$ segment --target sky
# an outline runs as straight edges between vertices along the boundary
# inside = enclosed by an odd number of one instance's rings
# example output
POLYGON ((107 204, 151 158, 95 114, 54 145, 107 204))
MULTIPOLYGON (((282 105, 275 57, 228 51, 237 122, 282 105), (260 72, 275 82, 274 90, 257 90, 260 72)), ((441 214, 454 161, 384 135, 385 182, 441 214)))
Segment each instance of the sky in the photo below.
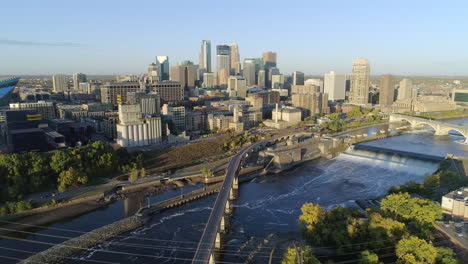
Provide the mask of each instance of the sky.
POLYGON ((397 0, 385 1, 373 0, 313 1, 239 0, 235 1, 215 0, 153 0, 149 1, 91 0, 70 1, 56 0, 13 0, 0 3, 0 75, 14 74, 19 75, 49 74, 82 72, 88 74, 138 74, 144 72, 157 55, 168 55, 172 66, 183 60, 193 60, 197 65, 202 39, 212 40, 212 62, 215 66, 215 45, 238 42, 241 59, 261 56, 263 51, 274 51, 278 53, 278 67, 282 73, 288 74, 294 71, 300 71, 312 75, 321 75, 331 70, 349 74, 353 59, 364 57, 370 61, 372 75, 386 74, 409 75, 468 76, 468 1, 397 0))

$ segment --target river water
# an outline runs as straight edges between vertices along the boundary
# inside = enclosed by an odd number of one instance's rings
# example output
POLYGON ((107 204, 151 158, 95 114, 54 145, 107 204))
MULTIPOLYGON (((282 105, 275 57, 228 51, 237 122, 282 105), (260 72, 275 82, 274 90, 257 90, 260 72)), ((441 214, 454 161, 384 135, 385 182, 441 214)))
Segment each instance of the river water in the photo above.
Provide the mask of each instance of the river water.
MULTIPOLYGON (((285 233, 298 231, 297 222, 302 204, 309 202, 319 203, 327 209, 337 205, 348 206, 355 206, 355 200, 371 198, 385 194, 391 186, 405 183, 410 180, 421 182, 424 176, 431 173, 437 169, 438 163, 403 156, 383 154, 359 150, 349 150, 332 159, 328 160, 322 159, 309 162, 281 174, 262 177, 240 185, 239 198, 236 202, 230 232, 227 236, 224 261, 231 263, 245 262, 246 255, 236 256, 238 246, 253 237, 262 238, 273 232, 285 233)), ((108 243, 100 245, 68 260, 67 263, 94 263, 102 261, 109 263, 190 263, 194 252, 216 196, 210 196, 185 205, 168 210, 154 217, 148 225, 117 238, 108 243)), ((8 240, 0 240, 0 255, 23 259, 32 253, 43 250, 63 240, 123 218, 131 208, 149 202, 145 199, 134 199, 125 201, 119 201, 100 210, 72 219, 51 225, 44 229, 26 230, 34 234, 23 233, 20 241, 8 240), (11 249, 23 250, 27 252, 13 251, 11 249)), ((363 143, 363 144, 438 156, 444 156, 448 153, 467 156, 468 146, 461 143, 464 137, 454 134, 443 137, 435 136, 429 131, 414 131, 404 135, 363 143)), ((169 191, 159 196, 149 197, 150 202, 156 202, 198 188, 196 186, 169 191)), ((379 125, 381 126, 362 129, 352 133, 357 134, 367 133, 371 137, 373 133, 387 128, 394 130, 397 126, 379 125)), ((257 258, 256 263, 265 263, 268 259, 266 254, 257 258)), ((468 118, 448 121, 460 124, 468 124, 468 118)), ((0 259, 0 263, 16 263, 13 259, 0 259)), ((279 263, 279 257, 274 263, 279 263)))

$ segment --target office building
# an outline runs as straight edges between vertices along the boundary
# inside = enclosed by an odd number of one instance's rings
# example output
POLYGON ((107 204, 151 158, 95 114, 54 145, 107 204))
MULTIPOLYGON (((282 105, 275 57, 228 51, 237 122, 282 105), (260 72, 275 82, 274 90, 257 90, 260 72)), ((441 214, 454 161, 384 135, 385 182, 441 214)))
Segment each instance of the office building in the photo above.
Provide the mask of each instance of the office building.
POLYGON ((232 75, 237 75, 241 73, 240 60, 239 48, 237 44, 238 43, 232 43, 230 44, 231 56, 231 67, 232 75))
POLYGON ((382 106, 388 106, 393 104, 394 100, 394 88, 395 84, 394 83, 394 79, 392 75, 386 74, 388 75, 384 75, 381 77, 380 86, 379 104, 382 106))
POLYGON ((246 59, 245 58, 244 63, 243 75, 246 81, 248 87, 253 86, 256 84, 256 68, 255 59, 246 59))
POLYGON ((245 98, 247 94, 247 90, 246 81, 245 79, 239 76, 233 76, 229 78, 228 85, 228 90, 231 97, 236 97, 245 98))
POLYGON ((147 89, 149 91, 153 91, 160 95, 160 100, 165 103, 183 101, 184 99, 184 89, 181 84, 182 83, 171 81, 163 81, 155 84, 151 84, 147 89))
POLYGON ((205 72, 203 75, 203 82, 202 87, 205 88, 214 88, 216 86, 217 82, 216 78, 216 74, 211 72, 205 72))
POLYGON ((266 88, 266 74, 265 70, 259 70, 258 75, 257 86, 260 88, 266 88))
POLYGON ((186 112, 185 107, 181 106, 176 106, 165 104, 164 104, 162 108, 162 114, 164 115, 164 119, 169 123, 171 130, 171 131, 175 130, 176 134, 183 133, 186 129, 186 112))
POLYGON ((43 119, 47 119, 49 120, 57 118, 57 114, 55 105, 53 102, 37 101, 39 102, 29 103, 10 103, 9 107, 11 108, 9 109, 29 109, 34 110, 37 114, 41 115, 42 120, 43 119))
POLYGON ((272 77, 273 75, 277 75, 281 73, 280 72, 279 69, 275 67, 272 67, 268 69, 267 83, 267 87, 270 88, 272 88, 272 77))
POLYGON ((261 98, 262 100, 262 105, 275 104, 280 102, 280 96, 279 92, 275 91, 258 91, 260 92, 250 93, 249 92, 248 97, 252 97, 252 100, 255 100, 257 98, 261 98))
POLYGON ((140 105, 140 109, 142 114, 147 115, 159 115, 161 106, 160 103, 160 99, 159 94, 158 94, 154 92, 147 93, 143 91, 137 91, 139 92, 127 93, 127 103, 129 104, 136 105, 140 105))
POLYGON ((170 75, 169 60, 168 56, 157 56, 156 59, 156 64, 158 67, 158 72, 159 80, 161 81, 168 80, 170 79, 170 75))
POLYGON ((212 72, 211 59, 211 41, 209 40, 203 40, 202 42, 201 49, 199 65, 200 69, 206 69, 206 72, 212 72))
POLYGON ((14 152, 42 151, 46 149, 45 136, 44 131, 39 127, 42 122, 42 117, 36 110, 28 109, 15 109, 13 110, 7 110, 4 112, 5 122, 5 129, 6 143, 9 149, 14 152))
POLYGON ((272 75, 272 89, 279 89, 283 88, 284 84, 284 75, 282 74, 276 74, 272 75))
POLYGON ((197 70, 195 66, 193 65, 178 65, 176 66, 172 66, 171 69, 171 81, 179 82, 184 89, 185 95, 188 97, 192 95, 193 93, 193 89, 195 88, 195 84, 197 79, 197 70))
POLYGON ((397 100, 402 101, 412 99, 412 80, 407 78, 405 78, 401 80, 399 84, 397 100))
POLYGON ((272 112, 272 119, 270 120, 265 120, 263 123, 268 127, 270 127, 278 129, 283 129, 291 126, 296 124, 301 121, 302 117, 302 113, 300 109, 292 107, 282 107, 280 108, 277 103, 275 108, 272 112))
POLYGON ((330 100, 335 101, 341 100, 345 100, 346 90, 345 92, 346 86, 346 76, 343 74, 337 73, 333 71, 330 71, 330 72, 324 75, 324 93, 328 94, 330 100))
POLYGON ((228 79, 230 74, 230 56, 228 55, 217 55, 217 72, 218 84, 225 87, 227 84, 228 79))
POLYGON ((271 68, 272 67, 276 67, 277 65, 277 53, 269 51, 270 52, 264 52, 262 55, 263 62, 264 64, 264 68, 267 69, 271 68))
POLYGON ((120 104, 127 102, 127 93, 132 92, 140 91, 141 87, 140 83, 134 82, 125 82, 121 83, 108 83, 104 84, 101 88, 101 103, 110 103, 115 105, 120 104))
MULTIPOLYGON (((80 90, 79 84, 81 83, 85 83, 87 82, 87 78, 85 74, 81 73, 74 73, 72 77, 73 85, 73 89, 77 91, 81 91, 80 90)), ((86 92, 85 90, 84 92, 86 92)))
POLYGON ((151 63, 148 67, 148 73, 147 75, 149 82, 154 83, 159 82, 160 80, 159 66, 155 63, 151 63))
POLYGON ((367 59, 363 58, 358 58, 353 62, 352 67, 351 86, 349 98, 349 103, 359 105, 364 105, 368 104, 369 100, 370 73, 370 66, 367 59))
POLYGON ((53 92, 57 93, 64 92, 68 91, 68 80, 66 75, 62 74, 55 74, 57 75, 53 75, 52 80, 53 78, 53 92))
POLYGON ((292 78, 293 80, 292 84, 295 85, 304 85, 304 82, 305 78, 304 73, 299 71, 295 71, 294 73, 293 71, 292 78))

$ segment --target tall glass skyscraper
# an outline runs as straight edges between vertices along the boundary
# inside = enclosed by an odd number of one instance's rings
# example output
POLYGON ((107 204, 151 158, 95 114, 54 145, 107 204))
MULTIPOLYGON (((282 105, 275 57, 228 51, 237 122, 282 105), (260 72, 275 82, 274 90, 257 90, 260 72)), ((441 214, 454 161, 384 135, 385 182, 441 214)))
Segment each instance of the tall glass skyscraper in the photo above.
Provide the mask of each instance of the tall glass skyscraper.
POLYGON ((159 76, 160 80, 169 80, 170 69, 169 66, 169 60, 168 56, 157 56, 156 59, 156 64, 158 65, 159 69, 159 76))
POLYGON ((206 72, 212 72, 211 59, 211 41, 209 40, 202 40, 201 51, 200 55, 199 62, 200 69, 206 69, 206 72))
POLYGON ((217 62, 217 66, 218 84, 223 86, 227 85, 228 79, 230 74, 231 64, 231 50, 229 45, 218 45, 217 48, 217 57, 216 55, 217 62))
POLYGON ((368 104, 369 98, 370 73, 370 66, 367 59, 363 58, 358 58, 353 62, 352 67, 351 85, 349 101, 352 104, 363 105, 368 104))

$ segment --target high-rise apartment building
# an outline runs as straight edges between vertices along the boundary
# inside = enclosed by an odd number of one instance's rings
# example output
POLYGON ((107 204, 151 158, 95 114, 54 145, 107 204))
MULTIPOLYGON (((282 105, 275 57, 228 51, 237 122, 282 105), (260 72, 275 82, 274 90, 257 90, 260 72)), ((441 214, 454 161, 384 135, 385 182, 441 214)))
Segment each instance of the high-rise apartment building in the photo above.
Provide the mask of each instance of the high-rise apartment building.
POLYGON ((379 105, 384 106, 392 105, 394 101, 394 86, 395 86, 394 82, 394 78, 392 75, 386 74, 381 77, 380 86, 379 105))
POLYGON ((168 56, 157 56, 156 59, 156 63, 158 67, 159 71, 159 80, 169 80, 170 78, 170 76, 169 60, 168 56))
POLYGON ((304 85, 305 77, 304 73, 299 71, 295 71, 295 73, 294 71, 292 75, 293 81, 293 85, 304 85))
POLYGON ((57 75, 53 75, 53 90, 55 93, 64 92, 68 90, 68 83, 67 76, 63 74, 55 74, 57 75))
POLYGON ((351 104, 362 105, 368 104, 369 100, 370 73, 370 66, 367 59, 363 58, 359 58, 354 61, 352 65, 351 88, 350 92, 349 101, 351 104))
POLYGON ((340 100, 344 100, 345 98, 346 80, 346 76, 343 74, 337 73, 333 71, 330 71, 330 72, 324 75, 324 93, 328 93, 329 99, 335 101, 340 100))
POLYGON ((207 72, 212 72, 211 59, 211 41, 209 40, 202 40, 201 51, 200 55, 199 64, 200 69, 206 69, 207 72))
POLYGON ((231 56, 231 67, 233 75, 237 75, 241 73, 240 60, 239 48, 237 44, 238 43, 232 43, 230 44, 231 56))
POLYGON ((166 104, 164 104, 162 108, 162 113, 165 117, 165 120, 171 121, 169 122, 172 123, 172 128, 176 130, 178 134, 186 130, 186 112, 185 107, 181 106, 174 106, 166 104))
POLYGON ((81 73, 76 73, 72 75, 73 85, 74 90, 79 91, 79 84, 87 82, 87 78, 85 74, 81 73))
POLYGON ((398 95, 398 100, 400 101, 407 100, 412 98, 412 80, 407 78, 405 78, 401 80, 399 84, 398 95))
POLYGON ((246 59, 245 58, 244 63, 243 75, 246 81, 247 85, 248 86, 252 86, 256 84, 256 68, 255 59, 246 59))

